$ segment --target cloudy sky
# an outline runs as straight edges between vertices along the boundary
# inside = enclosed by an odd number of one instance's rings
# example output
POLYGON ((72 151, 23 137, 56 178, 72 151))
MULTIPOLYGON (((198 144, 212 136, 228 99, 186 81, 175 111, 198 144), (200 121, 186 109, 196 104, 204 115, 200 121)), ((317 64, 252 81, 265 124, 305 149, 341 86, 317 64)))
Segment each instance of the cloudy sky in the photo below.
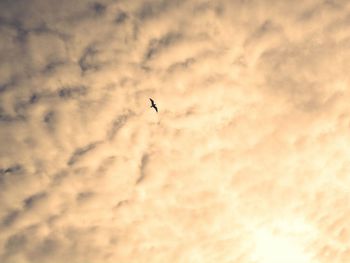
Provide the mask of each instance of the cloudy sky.
POLYGON ((343 0, 278 1, 274 0, 102 0, 98 2, 83 0, 0 0, 0 263, 166 263, 170 262, 189 263, 350 263, 350 73, 350 2, 343 0), (157 102, 159 113, 150 108, 150 96, 157 102))

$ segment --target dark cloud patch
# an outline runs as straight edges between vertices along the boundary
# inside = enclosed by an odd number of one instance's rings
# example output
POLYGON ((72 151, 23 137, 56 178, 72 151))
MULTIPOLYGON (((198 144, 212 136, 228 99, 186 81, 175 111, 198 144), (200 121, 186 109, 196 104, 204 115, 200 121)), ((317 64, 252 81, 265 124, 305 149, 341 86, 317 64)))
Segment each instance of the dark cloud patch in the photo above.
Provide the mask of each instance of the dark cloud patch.
POLYGON ((2 222, 2 226, 4 227, 8 227, 15 223, 18 218, 19 218, 20 212, 19 210, 13 210, 15 211, 11 211, 7 216, 6 215, 2 222))
POLYGON ((12 255, 19 252, 23 251, 27 245, 28 241, 27 237, 25 235, 21 234, 14 234, 16 235, 12 235, 7 241, 5 247, 6 252, 7 256, 12 255))
POLYGON ((21 22, 15 19, 9 19, 5 17, 1 16, 0 17, 0 26, 5 27, 15 27, 13 28, 17 27, 20 23, 21 22))
POLYGON ((18 173, 22 171, 23 171, 23 167, 21 165, 17 164, 14 165, 7 168, 1 168, 0 171, 0 176, 3 175, 7 174, 18 173))
POLYGON ((1 93, 5 91, 7 89, 8 85, 7 83, 3 84, 0 84, 0 93, 1 93))
POLYGON ((341 10, 342 7, 343 9, 343 3, 342 5, 341 1, 331 1, 327 0, 325 1, 321 1, 310 8, 305 9, 307 10, 302 11, 300 15, 298 16, 298 20, 305 21, 315 18, 322 12, 325 10, 336 11, 341 10))
MULTIPOLYGON (((23 178, 21 178, 24 172, 24 168, 20 165, 19 164, 15 164, 15 165, 5 168, 1 168, 0 171, 0 189, 6 186, 10 179, 15 179, 21 180, 23 178)), ((12 180, 14 181, 16 180, 12 180)))
POLYGON ((10 88, 11 87, 17 84, 18 78, 16 77, 12 77, 9 81, 1 83, 0 84, 0 95, 3 91, 4 92, 10 88))
POLYGON ((281 32, 281 28, 272 21, 268 19, 267 19, 253 32, 251 36, 246 39, 245 44, 255 43, 258 40, 272 32, 274 32, 280 30, 281 32))
POLYGON ((23 28, 19 27, 18 29, 17 27, 17 38, 15 38, 19 41, 17 42, 24 44, 27 40, 27 36, 28 38, 29 31, 23 28))
POLYGON ((53 61, 48 63, 45 67, 43 71, 44 74, 52 73, 54 71, 58 68, 64 66, 66 63, 63 61, 59 61, 59 60, 57 61, 53 61))
MULTIPOLYGON (((26 111, 25 110, 28 106, 29 105, 28 101, 27 101, 19 100, 21 101, 16 101, 14 106, 15 112, 18 114, 16 115, 24 116, 26 115, 26 111)), ((0 111, 1 113, 1 109, 0 111)))
POLYGON ((47 125, 51 125, 53 122, 55 115, 56 114, 52 111, 49 111, 49 112, 45 114, 43 119, 44 121, 47 125))
POLYGON ((114 156, 109 156, 101 161, 101 163, 96 171, 96 175, 99 176, 105 175, 108 170, 114 163, 116 159, 116 157, 114 156))
POLYGON ((165 5, 156 5, 150 2, 146 2, 141 8, 138 15, 141 20, 145 20, 152 17, 162 9, 162 6, 164 7, 165 5))
POLYGON ((107 136, 109 140, 113 140, 118 131, 124 126, 128 119, 130 115, 124 114, 119 116, 113 121, 112 126, 110 130, 107 135, 107 136))
POLYGON ((31 29, 30 28, 30 32, 32 32, 38 34, 52 34, 57 35, 63 37, 67 35, 64 35, 58 31, 52 29, 48 27, 46 23, 42 23, 37 26, 31 29))
POLYGON ((169 32, 171 33, 167 33, 166 35, 159 39, 152 39, 149 44, 148 48, 145 54, 145 60, 147 60, 151 59, 156 56, 156 54, 165 48, 169 47, 170 46, 176 42, 181 39, 182 35, 180 33, 176 32, 169 32))
POLYGON ((136 184, 138 184, 142 182, 146 177, 146 173, 145 170, 147 165, 149 161, 149 155, 147 154, 143 154, 140 165, 140 175, 138 179, 136 180, 136 184))
MULTIPOLYGON (((33 92, 28 98, 24 100, 21 100, 15 103, 15 110, 19 117, 20 116, 27 116, 26 108, 27 110, 28 108, 29 107, 35 105, 33 104, 38 104, 41 100, 49 97, 54 97, 48 93, 40 93, 33 92)), ((1 113, 1 109, 0 111, 1 113)))
POLYGON ((16 38, 15 38, 18 42, 22 43, 26 42, 29 33, 42 34, 52 34, 57 36, 63 40, 68 40, 70 36, 57 30, 49 27, 45 22, 42 22, 34 27, 25 27, 23 23, 20 19, 17 18, 13 19, 8 19, 4 17, 0 17, 0 26, 7 27, 14 29, 16 32, 16 38))
POLYGON ((25 116, 21 115, 16 115, 14 116, 6 114, 1 114, 0 112, 0 122, 10 123, 13 122, 25 121, 25 116))
MULTIPOLYGON (((41 101, 39 100, 45 96, 39 95, 38 93, 34 93, 27 98, 28 99, 16 101, 14 106, 15 112, 18 114, 15 116, 22 116, 21 118, 27 119, 28 115, 27 109, 35 104, 37 104, 41 101)), ((0 111, 1 112, 1 109, 0 111)), ((0 114, 1 116, 1 113, 0 114)))
POLYGON ((80 158, 89 152, 96 148, 97 145, 101 143, 102 142, 95 142, 87 145, 74 151, 74 152, 67 163, 70 166, 76 163, 79 159, 80 158))
POLYGON ((128 14, 125 12, 121 11, 116 15, 115 22, 117 24, 121 24, 125 22, 128 18, 128 14))
POLYGON ((59 252, 62 246, 62 244, 60 240, 56 239, 53 237, 47 237, 38 244, 35 248, 30 251, 29 256, 38 260, 43 260, 43 262, 49 262, 52 257, 59 252))
POLYGON ((184 1, 180 0, 176 0, 172 1, 160 0, 162 1, 153 1, 155 2, 149 1, 145 1, 141 7, 138 12, 138 16, 140 20, 143 20, 154 19, 160 15, 160 14, 164 13, 173 8, 179 7, 184 1))
POLYGON ((83 73, 89 70, 95 70, 99 68, 97 64, 93 62, 94 57, 97 53, 97 49, 93 46, 88 46, 84 51, 78 62, 81 70, 83 73))
POLYGON ((67 177, 69 175, 69 171, 65 169, 64 169, 60 171, 59 171, 53 175, 53 177, 52 181, 50 185, 53 186, 57 186, 61 184, 67 177))
POLYGON ((30 105, 31 104, 34 104, 38 102, 39 98, 39 95, 35 93, 33 94, 32 95, 29 100, 30 105))
POLYGON ((22 43, 26 42, 29 31, 29 30, 24 28, 22 23, 20 20, 16 19, 7 19, 3 17, 0 17, 0 26, 8 27, 13 28, 16 32, 17 34, 15 39, 19 42, 22 43))
POLYGON ((30 209, 34 206, 39 202, 47 197, 47 193, 43 192, 42 192, 35 194, 27 198, 23 201, 24 207, 26 209, 30 209))
POLYGON ((92 7, 92 9, 96 15, 101 16, 105 14, 106 10, 106 6, 101 3, 97 2, 95 2, 94 4, 93 2, 91 9, 92 7))
POLYGON ((74 86, 72 87, 65 87, 59 90, 58 93, 59 97, 63 99, 75 99, 81 96, 82 96, 86 95, 87 91, 87 87, 85 86, 74 86))
POLYGON ((112 245, 116 245, 118 242, 118 238, 117 237, 113 237, 109 239, 109 243, 112 245))
POLYGON ((86 192, 82 192, 78 194, 76 198, 77 202, 81 202, 86 201, 91 198, 95 195, 95 193, 90 191, 84 191, 86 192))
MULTIPOLYGON (((54 37, 66 44, 70 39, 71 41, 72 36, 64 32, 58 30, 49 26, 45 23, 42 23, 37 26, 33 28, 30 28, 26 30, 27 32, 33 34, 37 36, 49 36, 54 37)), ((61 61, 55 61, 50 63, 55 63, 59 64, 60 63, 64 63, 61 61)))
POLYGON ((130 201, 128 200, 122 200, 118 202, 114 207, 114 209, 118 209, 123 206, 128 204, 130 201))
POLYGON ((194 58, 189 58, 184 61, 180 62, 170 65, 168 69, 167 70, 168 73, 172 73, 177 70, 180 69, 187 69, 196 62, 196 59, 194 58))

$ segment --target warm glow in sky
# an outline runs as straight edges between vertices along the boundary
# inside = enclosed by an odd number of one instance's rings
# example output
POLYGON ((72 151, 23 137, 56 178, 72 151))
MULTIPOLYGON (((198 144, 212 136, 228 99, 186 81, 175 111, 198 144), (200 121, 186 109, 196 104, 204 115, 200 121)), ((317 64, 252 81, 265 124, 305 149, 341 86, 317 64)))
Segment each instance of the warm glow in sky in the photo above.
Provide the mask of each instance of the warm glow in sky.
POLYGON ((99 1, 81 0, 0 0, 0 263, 298 263, 350 263, 350 258, 350 18, 350 1, 205 0, 103 0, 99 1), (158 114, 151 109, 149 98, 154 98, 159 110, 158 114))

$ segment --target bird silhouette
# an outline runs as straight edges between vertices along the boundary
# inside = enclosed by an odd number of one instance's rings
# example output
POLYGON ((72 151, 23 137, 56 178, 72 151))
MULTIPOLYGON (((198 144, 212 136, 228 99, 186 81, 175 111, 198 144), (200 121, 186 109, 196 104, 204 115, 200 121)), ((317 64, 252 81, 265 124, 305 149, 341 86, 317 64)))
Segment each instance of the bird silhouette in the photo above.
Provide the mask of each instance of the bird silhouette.
POLYGON ((153 107, 156 111, 157 113, 158 111, 158 109, 154 101, 150 98, 149 98, 151 102, 152 106, 151 104, 151 109, 153 107))

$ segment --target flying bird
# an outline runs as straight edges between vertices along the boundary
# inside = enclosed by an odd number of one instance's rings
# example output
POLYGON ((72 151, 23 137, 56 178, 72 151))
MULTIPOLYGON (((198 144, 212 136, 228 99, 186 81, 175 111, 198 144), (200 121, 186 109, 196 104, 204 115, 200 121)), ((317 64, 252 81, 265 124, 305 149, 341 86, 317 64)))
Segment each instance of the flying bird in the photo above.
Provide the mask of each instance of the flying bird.
POLYGON ((158 109, 154 101, 150 98, 149 98, 151 102, 152 106, 151 104, 151 109, 153 107, 156 111, 157 113, 158 111, 158 109))

